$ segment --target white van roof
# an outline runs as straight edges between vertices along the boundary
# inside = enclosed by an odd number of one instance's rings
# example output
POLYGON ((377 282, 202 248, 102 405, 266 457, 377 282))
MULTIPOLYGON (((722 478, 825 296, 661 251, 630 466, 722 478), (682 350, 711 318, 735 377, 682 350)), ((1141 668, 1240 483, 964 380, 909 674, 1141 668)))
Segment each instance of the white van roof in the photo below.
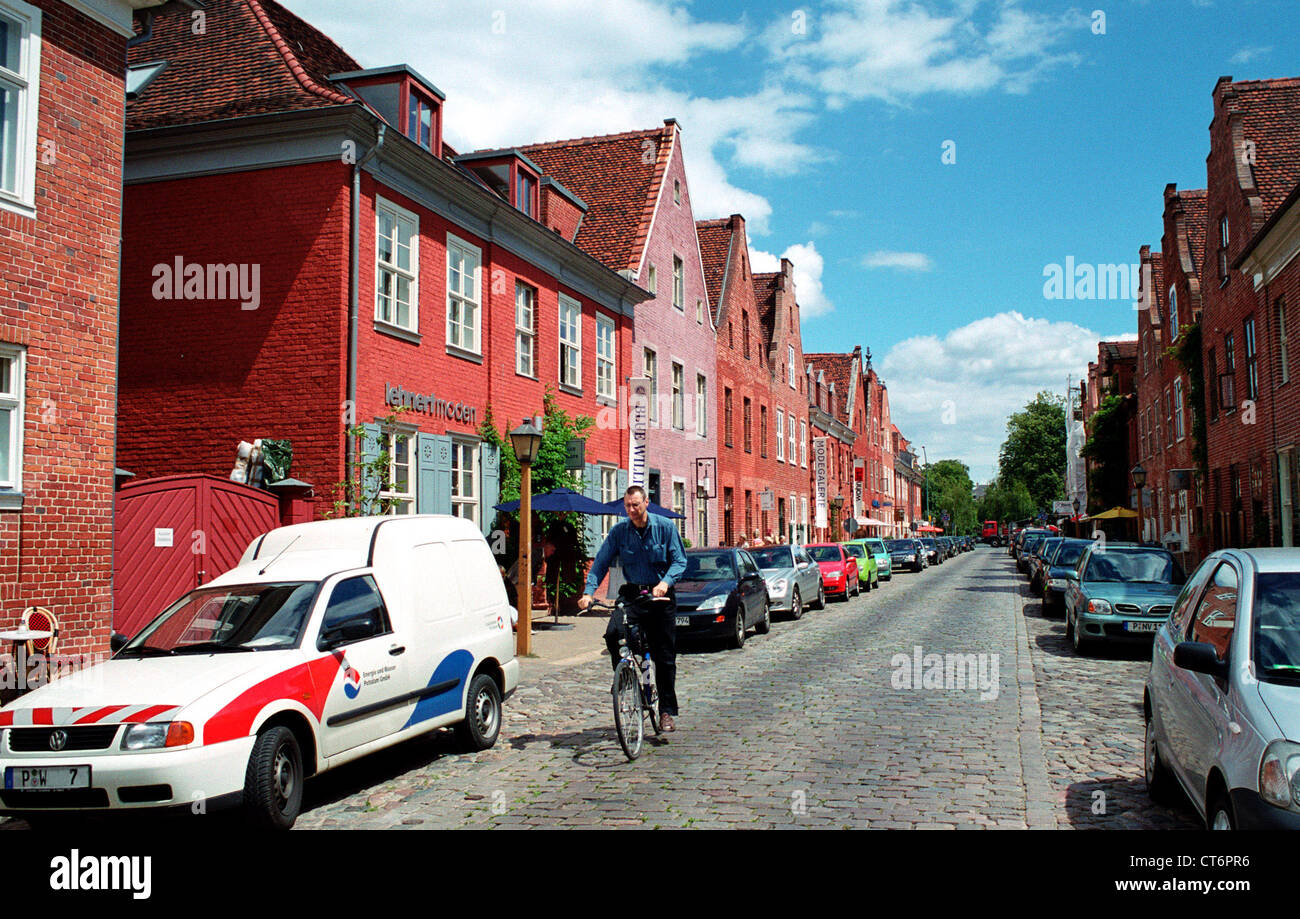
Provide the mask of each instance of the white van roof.
POLYGON ((327 556, 334 571, 372 566, 388 545, 411 545, 416 543, 483 538, 477 526, 471 521, 450 515, 408 515, 404 516, 374 516, 320 521, 283 527, 273 530, 254 540, 244 552, 238 567, 249 565, 264 567, 280 556, 295 556, 310 553, 324 562, 327 556))

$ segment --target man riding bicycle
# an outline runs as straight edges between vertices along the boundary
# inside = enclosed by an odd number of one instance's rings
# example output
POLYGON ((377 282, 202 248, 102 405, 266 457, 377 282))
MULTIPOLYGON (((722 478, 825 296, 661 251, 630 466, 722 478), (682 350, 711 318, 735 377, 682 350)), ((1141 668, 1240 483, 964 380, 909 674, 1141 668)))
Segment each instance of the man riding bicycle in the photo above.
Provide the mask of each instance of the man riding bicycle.
MULTIPOLYGON (((594 592, 605 576, 614 557, 619 559, 626 582, 620 592, 632 597, 644 589, 657 598, 666 598, 666 602, 647 603, 637 621, 654 661, 663 731, 675 731, 674 719, 678 712, 675 690, 675 583, 686 571, 686 558, 678 528, 668 519, 649 515, 645 490, 639 486, 630 486, 625 493, 624 504, 629 519, 615 523, 597 554, 577 606, 585 611, 592 602, 594 592)), ((604 635, 613 666, 617 667, 619 660, 618 648, 624 625, 622 612, 614 612, 604 635)))

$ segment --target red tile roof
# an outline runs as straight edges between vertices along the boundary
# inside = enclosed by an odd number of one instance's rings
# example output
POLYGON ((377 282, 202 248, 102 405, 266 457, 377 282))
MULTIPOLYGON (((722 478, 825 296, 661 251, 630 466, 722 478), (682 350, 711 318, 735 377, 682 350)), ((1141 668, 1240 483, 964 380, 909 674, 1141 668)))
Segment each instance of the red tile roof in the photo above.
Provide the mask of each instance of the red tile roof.
POLYGON ((730 225, 730 218, 697 221, 696 226, 702 257, 705 283, 710 302, 714 304, 716 317, 721 301, 722 289, 732 242, 732 233, 730 225))
POLYGON ((848 400, 852 385, 854 355, 850 353, 845 354, 835 353, 804 353, 804 363, 813 365, 814 373, 820 371, 824 373, 827 385, 834 384, 835 388, 837 409, 835 415, 836 419, 848 424, 852 423, 847 414, 848 400))
POLYGON ((1198 189, 1178 192, 1184 211, 1184 220, 1190 254, 1197 276, 1201 276, 1207 223, 1207 189, 1198 189))
POLYGON ((612 135, 548 142, 518 148, 589 206, 576 240, 577 245, 614 270, 638 270, 672 146, 675 126, 668 124, 661 127, 612 135))
POLYGON ((327 80, 328 74, 360 69, 360 65, 329 38, 272 0, 207 0, 204 36, 192 34, 190 11, 179 7, 156 16, 153 36, 129 51, 130 65, 165 59, 168 65, 140 98, 127 103, 127 130, 200 122, 258 114, 354 103, 327 80))
POLYGON ((769 273, 753 273, 752 278, 756 303, 765 349, 770 348, 773 339, 776 304, 776 295, 782 275, 780 271, 769 273))
POLYGON ((1254 178, 1263 204, 1265 217, 1270 216, 1285 199, 1300 178, 1300 77, 1268 80, 1234 82, 1216 87, 1216 91, 1232 96, 1224 101, 1225 111, 1240 113, 1243 120, 1243 138, 1255 144, 1254 178))

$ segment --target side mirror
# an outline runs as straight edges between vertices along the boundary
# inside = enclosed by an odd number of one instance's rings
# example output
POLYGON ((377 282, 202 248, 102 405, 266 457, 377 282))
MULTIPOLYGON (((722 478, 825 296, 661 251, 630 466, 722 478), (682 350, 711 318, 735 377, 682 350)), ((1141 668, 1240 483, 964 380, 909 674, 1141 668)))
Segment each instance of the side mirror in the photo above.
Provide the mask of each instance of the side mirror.
POLYGON ((110 653, 115 654, 123 648, 129 641, 129 636, 113 630, 110 636, 110 653))
POLYGON ((1073 570, 1068 570, 1065 574, 1065 579, 1077 582, 1078 578, 1077 572, 1073 570))
POLYGON ((328 650, 339 645, 366 638, 374 633, 374 626, 373 617, 369 612, 343 621, 332 627, 322 632, 318 644, 319 650, 328 650))
POLYGON ((1220 680, 1227 680, 1229 672, 1228 662, 1219 660, 1217 652, 1213 645, 1201 642, 1182 642, 1175 646, 1173 659, 1176 666, 1187 671, 1206 674, 1220 680))

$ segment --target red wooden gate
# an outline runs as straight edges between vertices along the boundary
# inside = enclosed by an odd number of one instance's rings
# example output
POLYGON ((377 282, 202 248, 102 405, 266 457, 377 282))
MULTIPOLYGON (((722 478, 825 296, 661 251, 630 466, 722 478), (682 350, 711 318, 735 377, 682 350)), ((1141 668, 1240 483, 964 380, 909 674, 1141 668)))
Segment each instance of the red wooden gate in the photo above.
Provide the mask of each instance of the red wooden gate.
POLYGON ((209 475, 167 476, 128 485, 117 491, 114 530, 114 630, 133 635, 176 598, 232 568, 254 537, 280 526, 279 501, 266 491, 209 475))

